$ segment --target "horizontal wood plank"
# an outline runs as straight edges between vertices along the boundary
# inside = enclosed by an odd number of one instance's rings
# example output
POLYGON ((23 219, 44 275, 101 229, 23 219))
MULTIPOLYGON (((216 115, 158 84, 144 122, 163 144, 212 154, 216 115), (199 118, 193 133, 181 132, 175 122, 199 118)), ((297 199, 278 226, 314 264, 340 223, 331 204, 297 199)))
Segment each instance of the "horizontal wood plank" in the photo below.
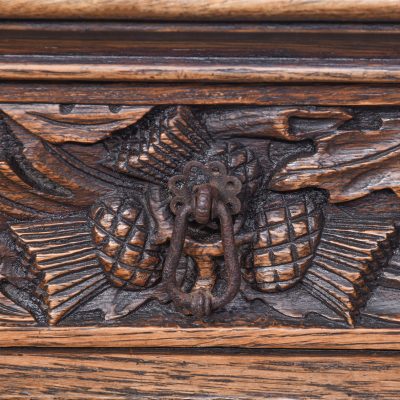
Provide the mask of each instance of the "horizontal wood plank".
POLYGON ((212 105, 224 104, 235 105, 269 105, 273 106, 290 105, 317 105, 330 106, 343 105, 366 106, 400 105, 400 85, 392 84, 375 85, 353 84, 346 85, 336 84, 317 85, 313 84, 306 85, 294 84, 266 84, 262 85, 250 84, 179 84, 129 83, 125 84, 115 83, 54 83, 0 82, 0 102, 13 103, 61 103, 84 104, 147 105, 162 105, 185 104, 199 105, 203 104, 212 105))
POLYGON ((37 0, 33 2, 27 2, 23 0, 0 0, 0 18, 94 19, 176 20, 309 20, 358 20, 362 21, 379 20, 385 20, 389 21, 400 20, 400 3, 396 0, 361 0, 356 3, 352 0, 272 0, 268 1, 256 0, 200 0, 195 2, 184 0, 145 0, 139 1, 113 0, 109 1, 97 0, 77 0, 68 2, 63 0, 37 0))
POLYGON ((0 79, 11 80, 101 81, 142 82, 245 83, 300 82, 309 84, 322 83, 400 83, 400 50, 397 44, 400 39, 400 24, 383 24, 295 23, 256 23, 171 23, 77 22, 18 22, 2 21, 0 25, 0 79))
POLYGON ((397 60, 367 61, 335 60, 337 59, 321 60, 316 59, 303 61, 296 59, 275 60, 256 58, 213 58, 209 57, 192 59, 191 58, 139 57, 126 58, 116 57, 106 62, 88 57, 32 57, 28 57, 21 59, 10 57, 0 57, 0 79, 11 80, 107 81, 176 82, 225 82, 242 83, 295 82, 316 83, 320 82, 377 83, 400 83, 400 64, 397 60))
POLYGON ((348 329, 308 328, 267 328, 245 327, 227 328, 219 327, 195 328, 143 327, 57 327, 47 328, 2 326, 0 330, 0 347, 29 346, 41 346, 54 347, 62 346, 73 347, 226 347, 294 349, 341 349, 400 350, 400 329, 370 329, 366 328, 348 329))
POLYGON ((263 399, 267 398, 282 399, 294 398, 299 399, 376 399, 397 398, 400 384, 400 359, 396 353, 359 353, 351 354, 263 352, 200 352, 193 350, 189 352, 141 352, 130 350, 82 350, 78 352, 71 350, 13 350, 3 351, 0 361, 1 399, 19 398, 42 399, 159 399, 193 398, 208 399, 263 399))
POLYGON ((310 58, 327 59, 375 59, 382 58, 391 60, 400 58, 400 24, 392 24, 308 23, 215 23, 119 22, 95 22, 37 21, 21 22, 0 21, 0 54, 11 56, 21 56, 34 55, 35 57, 47 55, 71 57, 71 55, 105 57, 114 56, 163 56, 167 58, 175 57, 264 57, 284 59, 291 58, 299 58, 305 61, 310 58))

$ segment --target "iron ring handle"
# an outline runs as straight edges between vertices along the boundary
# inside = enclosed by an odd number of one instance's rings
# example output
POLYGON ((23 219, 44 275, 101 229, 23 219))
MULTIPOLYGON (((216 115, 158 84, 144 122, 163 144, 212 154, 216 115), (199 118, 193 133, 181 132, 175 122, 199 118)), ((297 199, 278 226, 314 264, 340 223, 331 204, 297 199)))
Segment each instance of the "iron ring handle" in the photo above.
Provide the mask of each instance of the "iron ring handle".
POLYGON ((225 204, 218 200, 216 208, 217 216, 220 220, 221 228, 222 245, 224 250, 225 266, 227 273, 227 288, 221 296, 214 296, 209 289, 200 289, 190 293, 184 292, 179 286, 176 279, 176 270, 183 250, 187 228, 188 220, 189 215, 193 213, 192 205, 184 205, 177 214, 169 250, 165 262, 163 275, 167 290, 175 306, 186 309, 197 316, 202 316, 210 314, 214 310, 220 308, 230 302, 236 295, 240 287, 241 273, 235 246, 232 218, 225 204))

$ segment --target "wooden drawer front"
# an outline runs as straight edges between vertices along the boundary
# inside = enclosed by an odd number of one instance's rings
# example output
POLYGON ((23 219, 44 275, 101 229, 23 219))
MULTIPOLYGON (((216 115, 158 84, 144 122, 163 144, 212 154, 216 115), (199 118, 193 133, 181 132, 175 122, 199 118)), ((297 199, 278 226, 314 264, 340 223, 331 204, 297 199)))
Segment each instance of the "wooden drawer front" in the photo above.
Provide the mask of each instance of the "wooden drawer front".
POLYGON ((209 105, 204 101, 204 105, 137 105, 42 103, 2 103, 3 152, 1 208, 3 212, 3 322, 30 326, 64 326, 117 325, 144 327, 218 328, 223 330, 241 327, 267 328, 271 326, 334 328, 393 328, 398 320, 399 261, 397 235, 400 175, 398 162, 399 132, 399 111, 392 107, 261 106, 209 105), (232 227, 233 250, 226 243, 227 227, 217 208, 222 207, 232 227), (184 207, 189 208, 186 227, 181 233, 179 225, 184 207), (208 205, 199 204, 205 196, 210 198, 208 205))
MULTIPOLYGON (((188 398, 264 398, 266 393, 283 398, 292 397, 301 389, 305 398, 368 398, 379 389, 383 397, 396 398, 397 352, 400 348, 400 82, 398 6, 389 2, 382 19, 392 10, 392 22, 364 24, 366 5, 353 22, 297 22, 286 10, 272 18, 289 22, 254 22, 254 12, 271 13, 267 6, 232 11, 225 22, 215 13, 212 22, 196 22, 186 11, 179 22, 132 22, 0 21, 0 347, 6 347, 1 365, 7 395, 57 398, 59 392, 77 399, 84 392, 95 398, 188 398), (34 385, 44 362, 52 376, 45 385, 34 385), (29 379, 29 387, 22 390, 22 380, 29 379), (236 22, 241 11, 244 22, 236 22)), ((335 11, 320 8, 315 18, 334 19, 335 11)), ((129 12, 121 2, 113 15, 117 19, 129 12)), ((20 17, 38 17, 33 6, 20 17)), ((7 17, 14 8, 1 6, 0 15, 7 17)), ((79 4, 82 16, 97 18, 79 4)), ((166 19, 176 16, 172 8, 166 19)), ((292 3, 301 15, 301 5, 292 3)), ((138 18, 146 14, 138 7, 138 18)), ((71 19, 74 12, 63 9, 71 19)))

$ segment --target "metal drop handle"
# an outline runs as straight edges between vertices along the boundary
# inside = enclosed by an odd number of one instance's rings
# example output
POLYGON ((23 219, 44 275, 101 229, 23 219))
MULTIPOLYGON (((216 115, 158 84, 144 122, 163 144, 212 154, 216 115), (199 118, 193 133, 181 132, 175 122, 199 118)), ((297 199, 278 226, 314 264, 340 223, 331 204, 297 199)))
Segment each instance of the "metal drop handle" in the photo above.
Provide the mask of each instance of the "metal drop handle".
POLYGON ((176 274, 177 267, 181 257, 185 241, 189 216, 197 213, 190 204, 183 205, 177 212, 172 236, 164 267, 163 275, 167 291, 176 307, 184 309, 199 317, 209 315, 212 311, 222 307, 231 301, 236 295, 240 287, 241 272, 235 245, 232 217, 226 205, 221 201, 217 199, 215 209, 216 217, 220 220, 221 233, 227 279, 227 285, 225 291, 220 295, 214 295, 210 289, 198 289, 189 293, 184 292, 177 283, 176 274))

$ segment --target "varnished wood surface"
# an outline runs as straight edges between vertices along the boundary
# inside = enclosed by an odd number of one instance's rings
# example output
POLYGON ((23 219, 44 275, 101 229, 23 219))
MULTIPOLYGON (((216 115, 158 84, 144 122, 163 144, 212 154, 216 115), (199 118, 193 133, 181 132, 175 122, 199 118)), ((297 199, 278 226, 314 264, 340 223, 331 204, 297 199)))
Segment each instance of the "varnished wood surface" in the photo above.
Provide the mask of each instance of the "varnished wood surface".
POLYGON ((400 84, 370 84, 285 84, 237 84, 233 85, 219 84, 173 83, 169 84, 153 83, 95 83, 9 82, 0 82, 0 101, 8 103, 29 103, 33 102, 44 103, 105 104, 145 105, 200 104, 216 105, 220 104, 241 105, 313 105, 328 106, 343 105, 366 106, 400 105, 400 84))
MULTIPOLYGON (((4 21, 0 27, 3 35, 0 39, 0 101, 4 103, 64 103, 79 104, 122 105, 221 104, 252 105, 361 105, 365 106, 400 105, 399 25, 352 26, 304 25, 181 25, 87 24, 12 23, 4 21)), ((75 398, 166 398, 299 398, 355 399, 398 398, 400 394, 399 374, 400 370, 399 354, 391 351, 400 350, 399 329, 333 329, 280 327, 262 328, 240 327, 176 328, 171 325, 167 327, 154 326, 140 327, 97 326, 44 328, 5 325, 0 330, 1 357, 0 362, 0 398, 62 399, 75 398), (56 347, 72 347, 62 351, 56 347)), ((7 2, 0 0, 0 17, 55 18, 208 19, 257 20, 400 20, 398 1, 362 1, 355 6, 354 1, 237 1, 175 2, 71 1, 7 2)))
POLYGON ((150 348, 167 347, 230 347, 284 349, 299 349, 394 350, 400 350, 400 331, 396 329, 370 329, 366 328, 348 329, 308 328, 258 328, 254 327, 216 328, 209 327, 193 328, 143 327, 57 327, 47 328, 2 326, 0 330, 0 347, 28 346, 39 347, 146 347, 150 348))
POLYGON ((72 55, 111 56, 137 56, 194 57, 204 56, 215 57, 231 57, 314 58, 326 59, 339 58, 351 59, 364 58, 377 58, 398 59, 400 55, 398 43, 400 39, 400 25, 395 23, 388 24, 366 23, 361 24, 339 23, 209 23, 157 22, 94 22, 38 21, 20 22, 0 21, 0 54, 18 56, 31 55, 64 55, 68 58, 72 55))
POLYGON ((11 80, 106 81, 177 82, 232 82, 236 83, 297 82, 315 83, 319 82, 378 83, 400 83, 400 67, 397 60, 368 61, 362 60, 357 61, 332 59, 326 60, 313 59, 302 62, 296 59, 228 58, 214 58, 209 57, 193 59, 189 58, 142 57, 126 58, 116 57, 105 62, 101 60, 81 56, 65 58, 47 57, 36 57, 23 60, 13 57, 0 57, 0 79, 11 80))
POLYGON ((155 20, 159 19, 180 20, 338 20, 384 20, 391 21, 400 19, 400 3, 396 0, 361 0, 355 4, 353 0, 305 0, 274 0, 270 1, 256 0, 203 0, 194 2, 185 0, 164 0, 160 1, 148 0, 137 1, 115 0, 110 1, 96 0, 77 0, 68 2, 61 0, 39 0, 27 3, 23 0, 0 0, 0 17, 5 18, 96 19, 118 19, 155 20))
POLYGON ((350 352, 346 354, 309 352, 254 352, 210 350, 203 352, 192 350, 183 352, 178 350, 149 352, 126 349, 79 350, 79 354, 72 350, 51 350, 12 349, 3 351, 0 361, 0 373, 1 399, 175 399, 329 399, 397 399, 400 391, 400 359, 397 353, 366 353, 350 352))
POLYGON ((153 22, 148 24, 141 22, 51 22, 31 21, 27 23, 4 21, 0 23, 0 79, 11 80, 55 80, 59 82, 69 80, 143 82, 165 82, 256 83, 276 82, 289 83, 297 82, 310 83, 334 82, 339 83, 398 83, 400 79, 399 66, 400 50, 398 44, 400 40, 400 28, 398 24, 282 23, 215 23, 153 22))
MULTIPOLYGON (((31 133, 27 139, 22 136, 27 162, 40 167, 45 159, 45 174, 68 191, 66 196, 58 186, 59 201, 46 191, 46 182, 42 175, 33 183, 21 180, 20 170, 25 168, 13 159, 3 162, 2 186, 3 190, 2 210, 11 217, 32 219, 28 222, 10 223, 10 230, 17 247, 22 249, 31 276, 21 277, 34 284, 40 279, 41 295, 35 295, 40 302, 44 292, 46 300, 38 311, 32 302, 25 305, 40 324, 95 325, 130 316, 123 324, 139 326, 181 326, 197 328, 207 326, 274 326, 285 325, 328 326, 327 322, 308 317, 314 314, 334 322, 330 326, 343 327, 343 323, 359 327, 391 327, 361 319, 360 311, 369 298, 365 293, 378 293, 368 282, 375 279, 367 268, 371 261, 376 261, 376 271, 386 267, 385 253, 379 261, 373 253, 383 248, 390 252, 396 229, 392 218, 398 218, 398 204, 395 194, 366 195, 374 190, 391 189, 397 194, 399 189, 398 138, 399 117, 396 109, 364 110, 346 108, 250 107, 193 109, 187 106, 170 107, 166 110, 148 107, 111 107, 107 105, 4 104, 0 108, 5 115, 9 134, 22 135, 17 126, 31 133), (96 144, 102 142, 109 151, 110 167, 137 178, 152 179, 162 188, 160 181, 183 169, 187 159, 205 150, 194 146, 192 137, 199 141, 208 138, 207 146, 220 146, 215 138, 239 138, 249 146, 249 154, 236 149, 231 158, 247 167, 255 159, 253 171, 249 170, 243 179, 244 183, 258 178, 262 159, 251 148, 261 147, 260 156, 276 157, 263 143, 267 137, 290 141, 302 141, 313 137, 316 155, 302 153, 302 157, 293 158, 302 168, 317 165, 312 171, 299 172, 295 164, 287 164, 289 173, 280 164, 269 184, 274 190, 285 190, 286 185, 296 190, 310 185, 330 190, 330 207, 325 196, 319 198, 319 202, 303 193, 291 194, 289 198, 270 194, 254 203, 270 217, 273 210, 282 210, 286 203, 297 212, 286 219, 281 211, 278 222, 292 226, 296 235, 308 236, 303 220, 296 220, 296 213, 310 222, 309 232, 321 234, 320 248, 313 244, 298 250, 303 258, 315 254, 316 262, 297 272, 293 267, 285 273, 291 279, 303 279, 304 285, 286 293, 279 287, 279 295, 272 286, 273 297, 252 291, 245 283, 257 278, 258 284, 281 282, 279 275, 270 276, 258 274, 258 268, 269 253, 266 241, 249 248, 253 253, 255 270, 243 276, 242 297, 231 303, 235 310, 226 309, 208 319, 199 321, 179 316, 179 307, 161 306, 162 311, 141 307, 150 299, 159 296, 163 305, 165 297, 156 292, 161 286, 145 292, 145 282, 132 293, 114 287, 125 283, 131 285, 131 276, 118 267, 112 274, 103 260, 121 257, 105 245, 97 249, 105 236, 115 241, 130 229, 135 233, 136 224, 129 215, 138 215, 141 206, 124 204, 126 192, 115 190, 116 177, 99 168, 99 160, 107 159, 107 153, 96 144), (154 125, 163 154, 172 154, 177 165, 172 173, 167 159, 157 161, 157 170, 150 156, 154 150, 139 150, 149 160, 147 166, 131 156, 122 145, 143 137, 141 122, 135 131, 116 141, 112 138, 112 131, 127 128, 146 117, 149 124, 162 118, 169 122, 171 113, 181 139, 193 147, 182 162, 164 141, 156 121, 154 125), (90 206, 89 217, 58 217, 59 213, 90 206), (366 197, 356 208, 347 205, 342 211, 332 204, 366 197), (74 279, 75 267, 85 259, 90 261, 81 268, 81 279, 74 279), (130 158, 129 170, 112 155, 130 158), (65 164, 53 156, 63 148, 73 153, 62 153, 65 164), (324 254, 328 251, 341 260, 335 264, 324 254), (79 296, 84 290, 91 294, 91 303, 79 296), (56 216, 49 221, 39 220, 44 213, 56 216), (34 185, 43 189, 43 193, 27 192, 34 185), (72 179, 77 174, 70 166, 79 165, 79 180, 72 179), (349 247, 349 240, 353 240, 351 248, 344 256, 343 249, 349 247), (308 120, 306 129, 296 118, 308 120), (262 304, 247 304, 256 299, 262 300, 262 304), (322 220, 322 206, 327 220, 325 225, 322 220), (334 300, 329 285, 336 287, 334 300), (33 278, 34 271, 41 271, 39 278, 33 278), (260 140, 251 145, 248 138, 260 140), (122 223, 117 219, 121 216, 128 219, 122 223), (320 292, 311 292, 317 284, 320 292), (43 140, 49 147, 39 147, 43 140), (263 304, 280 314, 273 314, 263 304), (115 227, 108 221, 116 219, 115 227), (379 213, 381 221, 373 219, 379 213), (112 196, 98 197, 111 192, 112 196), (80 308, 86 315, 77 313, 80 308), (299 173, 301 178, 293 179, 299 173)), ((157 224, 157 239, 162 245, 169 237, 175 240, 168 214, 150 202, 149 207, 157 224)), ((197 257, 199 249, 204 255, 221 256, 223 251, 218 242, 197 242, 197 238, 189 236, 184 251, 197 257)), ((284 245, 274 260, 292 263, 293 259, 286 245, 292 241, 286 230, 279 234, 271 226, 268 231, 284 245)), ((6 263, 15 270, 5 275, 16 282, 18 255, 5 247, 4 253, 9 255, 6 263)), ((10 285, 3 286, 5 293, 19 305, 22 295, 10 285)), ((140 263, 121 248, 124 262, 136 269, 140 263)), ((237 252, 244 252, 241 242, 255 237, 238 231, 237 252)), ((152 266, 158 262, 164 251, 157 243, 153 248, 152 266)), ((150 237, 153 228, 148 222, 151 216, 147 214, 139 225, 150 237)), ((262 235, 266 228, 263 221, 254 225, 252 235, 262 235)), ((134 233, 128 244, 144 248, 144 241, 134 233)), ((122 187, 141 188, 135 179, 119 182, 122 187)), ((150 194, 128 195, 139 203, 150 194)), ((20 153, 20 147, 11 142, 13 151, 20 153)), ((381 302, 384 318, 391 320, 381 302)), ((273 162, 265 164, 269 170, 275 168, 273 162)), ((380 293, 384 306, 387 292, 380 293)), ((200 260, 199 268, 211 266, 200 260)), ((154 270, 155 286, 160 281, 154 270)), ((394 289, 393 304, 398 295, 394 289)), ((11 311, 4 310, 7 318, 11 311)))

